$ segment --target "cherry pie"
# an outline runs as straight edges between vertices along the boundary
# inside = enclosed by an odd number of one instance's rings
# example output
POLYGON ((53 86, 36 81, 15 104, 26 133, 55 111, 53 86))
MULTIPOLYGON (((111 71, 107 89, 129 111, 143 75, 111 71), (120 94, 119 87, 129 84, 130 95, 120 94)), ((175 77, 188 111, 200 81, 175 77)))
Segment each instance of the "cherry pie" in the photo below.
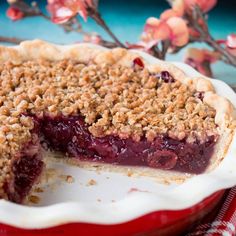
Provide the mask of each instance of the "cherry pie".
POLYGON ((38 40, 23 43, 16 47, 0 47, 0 75, 1 79, 0 104, 0 198, 5 198, 18 203, 22 203, 34 184, 38 181, 45 166, 45 159, 44 150, 63 153, 62 158, 84 166, 103 167, 110 170, 126 171, 131 170, 136 174, 161 175, 169 178, 187 174, 198 174, 212 169, 223 159, 234 134, 235 126, 235 113, 234 108, 228 100, 216 94, 210 81, 204 78, 191 79, 173 65, 166 63, 150 64, 138 55, 123 49, 107 50, 89 45, 81 44, 70 46, 57 46, 38 40))

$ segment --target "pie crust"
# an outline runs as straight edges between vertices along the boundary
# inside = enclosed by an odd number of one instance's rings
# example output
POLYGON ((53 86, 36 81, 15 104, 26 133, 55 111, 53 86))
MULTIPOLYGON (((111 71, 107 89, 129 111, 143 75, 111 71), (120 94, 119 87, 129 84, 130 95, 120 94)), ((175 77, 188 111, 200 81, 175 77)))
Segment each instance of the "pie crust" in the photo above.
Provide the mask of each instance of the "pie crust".
MULTIPOLYGON (((0 47, 0 64, 10 61, 15 66, 20 65, 24 62, 38 60, 55 62, 65 60, 71 60, 78 61, 86 65, 92 63, 96 65, 120 66, 123 68, 132 68, 135 58, 141 58, 145 68, 150 74, 157 74, 163 71, 167 71, 174 76, 174 79, 185 85, 190 89, 203 94, 202 102, 210 107, 215 111, 214 120, 217 132, 219 136, 212 155, 210 162, 206 171, 210 171, 218 165, 220 161, 224 158, 234 135, 236 115, 235 109, 229 100, 216 94, 212 83, 205 77, 192 78, 188 77, 185 73, 170 63, 160 61, 158 64, 150 64, 134 52, 124 49, 118 48, 110 50, 98 47, 94 47, 89 44, 84 44, 68 45, 64 46, 51 44, 40 40, 26 41, 15 47, 0 47)), ((159 179, 170 180, 181 180, 186 178, 191 175, 188 174, 165 170, 166 171, 144 167, 127 167, 80 161, 73 159, 69 159, 69 161, 87 168, 103 169, 113 171, 129 173, 136 175, 141 175, 154 176, 159 179)), ((11 158, 0 157, 0 197, 7 198, 5 191, 4 181, 12 178, 12 162, 11 158)), ((5 145, 6 139, 10 140, 14 139, 14 134, 6 137, 7 127, 4 123, 8 116, 8 112, 5 108, 6 104, 1 100, 2 104, 0 114, 0 121, 2 125, 0 132, 0 145, 1 153, 6 153, 9 146, 5 145)), ((21 117, 21 124, 33 128, 34 125, 29 117, 21 117)), ((21 142, 27 142, 30 135, 25 134, 26 139, 21 142)), ((24 102, 19 101, 20 107, 24 106, 24 102)), ((21 114, 22 110, 18 111, 16 108, 16 113, 21 114)), ((2 84, 1 87, 6 86, 6 84, 2 84)), ((28 127, 25 131, 28 132, 28 127)), ((16 147, 9 147, 14 149, 16 147)))

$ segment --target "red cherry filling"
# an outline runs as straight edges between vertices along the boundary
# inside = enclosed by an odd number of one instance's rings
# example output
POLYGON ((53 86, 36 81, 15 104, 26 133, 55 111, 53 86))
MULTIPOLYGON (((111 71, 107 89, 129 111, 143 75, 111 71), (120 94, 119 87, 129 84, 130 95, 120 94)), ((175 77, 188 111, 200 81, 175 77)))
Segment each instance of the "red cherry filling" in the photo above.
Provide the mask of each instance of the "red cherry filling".
POLYGON ((142 60, 138 57, 137 57, 133 60, 133 64, 134 68, 136 66, 138 66, 143 69, 144 68, 144 64, 142 60))
POLYGON ((201 100, 202 102, 204 98, 204 92, 196 92, 195 96, 201 100))
POLYGON ((6 186, 9 200, 19 203, 21 203, 28 194, 31 189, 33 185, 38 179, 43 169, 43 163, 40 150, 40 146, 38 142, 33 141, 25 145, 24 149, 19 154, 14 161, 12 168, 14 177, 12 182, 6 186))
POLYGON ((39 119, 33 116, 35 127, 32 133, 32 141, 26 144, 15 160, 12 167, 13 169, 14 179, 10 184, 6 184, 6 190, 11 201, 20 203, 26 197, 33 185, 37 180, 41 173, 43 168, 43 164, 40 151, 40 145, 38 139, 38 135, 42 137, 42 142, 46 144, 48 148, 64 153, 79 160, 97 162, 108 163, 116 165, 135 166, 149 166, 147 167, 190 173, 202 173, 207 167, 214 148, 215 140, 215 136, 210 136, 206 142, 201 144, 197 143, 190 144, 183 140, 175 140, 166 136, 159 135, 150 143, 144 136, 138 143, 131 138, 125 139, 121 139, 117 136, 106 136, 102 138, 95 137, 88 131, 88 127, 84 121, 83 116, 74 116, 70 117, 60 116, 54 118, 47 116, 39 119))
POLYGON ((175 82, 175 80, 171 74, 167 71, 162 71, 160 75, 160 76, 165 83, 171 83, 175 82))
POLYGON ((147 162, 149 166, 155 168, 166 169, 166 170, 174 168, 177 162, 178 157, 177 156, 174 152, 167 150, 159 150, 157 151, 149 154, 147 158, 147 162))
POLYGON ((131 139, 120 139, 119 137, 110 135, 102 138, 96 138, 89 132, 86 124, 81 116, 75 116, 73 117, 58 117, 56 118, 44 117, 41 122, 41 132, 49 148, 66 153, 70 156, 83 160, 93 161, 97 162, 110 163, 118 165, 145 166, 154 167, 152 168, 168 169, 190 173, 200 173, 204 171, 208 165, 213 149, 215 141, 214 136, 210 136, 206 142, 201 144, 195 143, 192 144, 188 143, 184 140, 181 141, 172 139, 166 136, 157 136, 151 143, 144 137, 138 142, 131 139))

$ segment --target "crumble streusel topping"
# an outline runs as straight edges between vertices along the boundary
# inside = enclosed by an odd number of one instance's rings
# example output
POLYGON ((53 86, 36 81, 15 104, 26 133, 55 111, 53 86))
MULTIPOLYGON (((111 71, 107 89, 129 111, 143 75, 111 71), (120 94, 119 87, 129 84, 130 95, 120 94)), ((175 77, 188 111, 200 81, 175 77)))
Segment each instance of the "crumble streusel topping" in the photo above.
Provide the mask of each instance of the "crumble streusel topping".
POLYGON ((26 61, 19 65, 13 65, 10 61, 0 65, 1 88, 0 95, 0 149, 1 153, 0 164, 0 190, 2 183, 1 179, 2 173, 8 173, 9 164, 11 156, 19 151, 21 144, 29 140, 31 131, 33 127, 33 121, 23 114, 31 113, 41 116, 46 113, 55 116, 62 114, 66 116, 80 113, 84 116, 90 132, 97 137, 113 134, 118 135, 122 138, 131 137, 138 141, 142 136, 146 136, 149 141, 153 140, 157 134, 168 134, 171 138, 182 139, 186 138, 189 143, 196 140, 203 141, 207 135, 216 134, 215 110, 203 102, 200 95, 192 88, 190 88, 176 80, 167 83, 155 74, 151 75, 145 68, 128 68, 119 66, 97 65, 85 65, 74 61, 66 60, 54 62, 36 60, 34 61, 26 61))

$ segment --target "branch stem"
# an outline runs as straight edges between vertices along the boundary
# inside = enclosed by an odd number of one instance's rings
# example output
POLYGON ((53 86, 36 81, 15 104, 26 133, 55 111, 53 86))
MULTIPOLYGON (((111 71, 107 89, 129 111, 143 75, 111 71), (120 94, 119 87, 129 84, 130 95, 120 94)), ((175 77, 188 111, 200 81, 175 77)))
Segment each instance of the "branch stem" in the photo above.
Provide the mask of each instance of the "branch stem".
POLYGON ((92 19, 106 31, 108 35, 112 38, 117 45, 117 46, 125 48, 125 46, 114 34, 110 29, 108 26, 102 18, 100 14, 97 10, 93 8, 89 8, 88 10, 90 14, 89 14, 92 19))
POLYGON ((221 55, 221 60, 228 64, 229 64, 236 67, 236 57, 234 56, 229 52, 218 44, 212 37, 207 37, 209 38, 206 38, 205 42, 210 46, 216 51, 218 51, 221 55))
POLYGON ((217 43, 211 35, 207 26, 206 18, 201 10, 198 6, 195 6, 195 7, 192 14, 187 14, 186 17, 190 25, 191 26, 199 33, 199 37, 192 38, 192 42, 203 42, 210 46, 214 51, 219 52, 221 56, 220 60, 226 63, 236 67, 236 57, 233 55, 219 44, 217 43), (200 19, 200 22, 203 22, 203 25, 198 24, 200 19))
POLYGON ((2 42, 14 44, 18 44, 22 42, 23 41, 25 40, 23 39, 22 39, 14 37, 8 37, 0 36, 0 42, 2 42))

